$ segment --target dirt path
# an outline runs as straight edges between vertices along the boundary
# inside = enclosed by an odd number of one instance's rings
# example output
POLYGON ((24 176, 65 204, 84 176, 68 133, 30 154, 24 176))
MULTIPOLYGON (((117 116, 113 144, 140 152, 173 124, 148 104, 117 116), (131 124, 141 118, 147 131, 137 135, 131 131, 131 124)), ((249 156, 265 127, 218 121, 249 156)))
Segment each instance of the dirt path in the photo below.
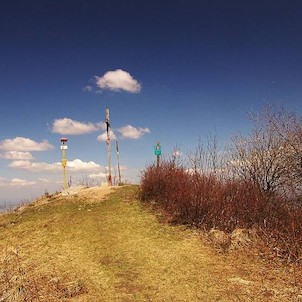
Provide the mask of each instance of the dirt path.
POLYGON ((159 223, 156 217, 135 200, 136 187, 126 187, 106 196, 109 192, 100 188, 83 189, 72 195, 51 197, 37 202, 35 206, 28 207, 13 214, 0 216, 0 246, 2 254, 0 284, 0 301, 23 301, 25 295, 33 301, 150 301, 302 301, 298 285, 286 269, 266 264, 240 253, 224 254, 213 248, 203 241, 199 234, 190 230, 159 223))

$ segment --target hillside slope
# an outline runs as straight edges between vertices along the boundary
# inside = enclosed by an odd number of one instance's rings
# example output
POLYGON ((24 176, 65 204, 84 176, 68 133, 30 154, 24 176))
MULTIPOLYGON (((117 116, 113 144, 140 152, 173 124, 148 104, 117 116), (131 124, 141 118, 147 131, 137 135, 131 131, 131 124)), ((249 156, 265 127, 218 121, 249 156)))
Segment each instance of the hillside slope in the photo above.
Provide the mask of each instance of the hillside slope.
POLYGON ((77 194, 64 196, 60 194, 41 199, 29 206, 21 208, 12 213, 0 216, 0 301, 107 301, 247 301, 302 301, 301 289, 298 282, 288 268, 267 263, 239 252, 224 254, 213 248, 196 232, 177 226, 172 226, 159 222, 155 215, 146 209, 135 198, 138 188, 133 185, 113 190, 108 196, 109 190, 97 187, 80 190, 77 194))

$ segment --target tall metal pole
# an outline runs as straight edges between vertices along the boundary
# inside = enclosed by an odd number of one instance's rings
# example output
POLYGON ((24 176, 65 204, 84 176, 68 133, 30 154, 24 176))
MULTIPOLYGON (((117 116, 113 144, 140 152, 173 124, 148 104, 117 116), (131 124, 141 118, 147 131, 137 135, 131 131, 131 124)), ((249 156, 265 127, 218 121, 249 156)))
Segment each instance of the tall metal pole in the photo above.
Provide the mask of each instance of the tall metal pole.
POLYGON ((117 159, 118 175, 118 185, 121 185, 121 177, 120 166, 120 162, 119 149, 118 142, 116 139, 116 147, 117 159))
POLYGON ((112 186, 111 166, 111 152, 110 135, 110 116, 109 109, 106 109, 106 119, 105 121, 106 123, 107 139, 106 144, 107 142, 107 147, 108 165, 108 185, 111 186, 112 186))
POLYGON ((68 140, 67 138, 61 138, 61 143, 62 157, 61 164, 62 162, 63 172, 63 189, 65 190, 67 188, 66 173, 66 169, 67 163, 66 154, 67 146, 66 144, 68 140))

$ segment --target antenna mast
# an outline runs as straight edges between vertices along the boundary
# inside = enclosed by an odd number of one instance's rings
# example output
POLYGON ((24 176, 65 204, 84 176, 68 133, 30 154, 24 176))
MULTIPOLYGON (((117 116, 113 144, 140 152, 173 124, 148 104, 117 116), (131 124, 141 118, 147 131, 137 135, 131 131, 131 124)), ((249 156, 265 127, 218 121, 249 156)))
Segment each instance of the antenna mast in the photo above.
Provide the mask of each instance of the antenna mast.
POLYGON ((117 159, 118 175, 118 185, 121 185, 121 177, 120 166, 120 162, 119 147, 117 139, 116 142, 116 147, 117 159))

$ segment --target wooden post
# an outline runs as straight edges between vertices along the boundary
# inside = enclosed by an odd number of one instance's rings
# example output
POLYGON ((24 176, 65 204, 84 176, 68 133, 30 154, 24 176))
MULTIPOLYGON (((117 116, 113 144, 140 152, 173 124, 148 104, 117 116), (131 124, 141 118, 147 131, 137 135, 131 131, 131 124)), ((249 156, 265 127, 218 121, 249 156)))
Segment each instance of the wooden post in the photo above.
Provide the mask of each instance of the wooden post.
POLYGON ((105 121, 106 123, 107 139, 106 144, 107 142, 107 147, 108 165, 108 186, 112 186, 112 182, 111 167, 111 153, 110 136, 110 116, 109 109, 106 109, 106 119, 105 121))

